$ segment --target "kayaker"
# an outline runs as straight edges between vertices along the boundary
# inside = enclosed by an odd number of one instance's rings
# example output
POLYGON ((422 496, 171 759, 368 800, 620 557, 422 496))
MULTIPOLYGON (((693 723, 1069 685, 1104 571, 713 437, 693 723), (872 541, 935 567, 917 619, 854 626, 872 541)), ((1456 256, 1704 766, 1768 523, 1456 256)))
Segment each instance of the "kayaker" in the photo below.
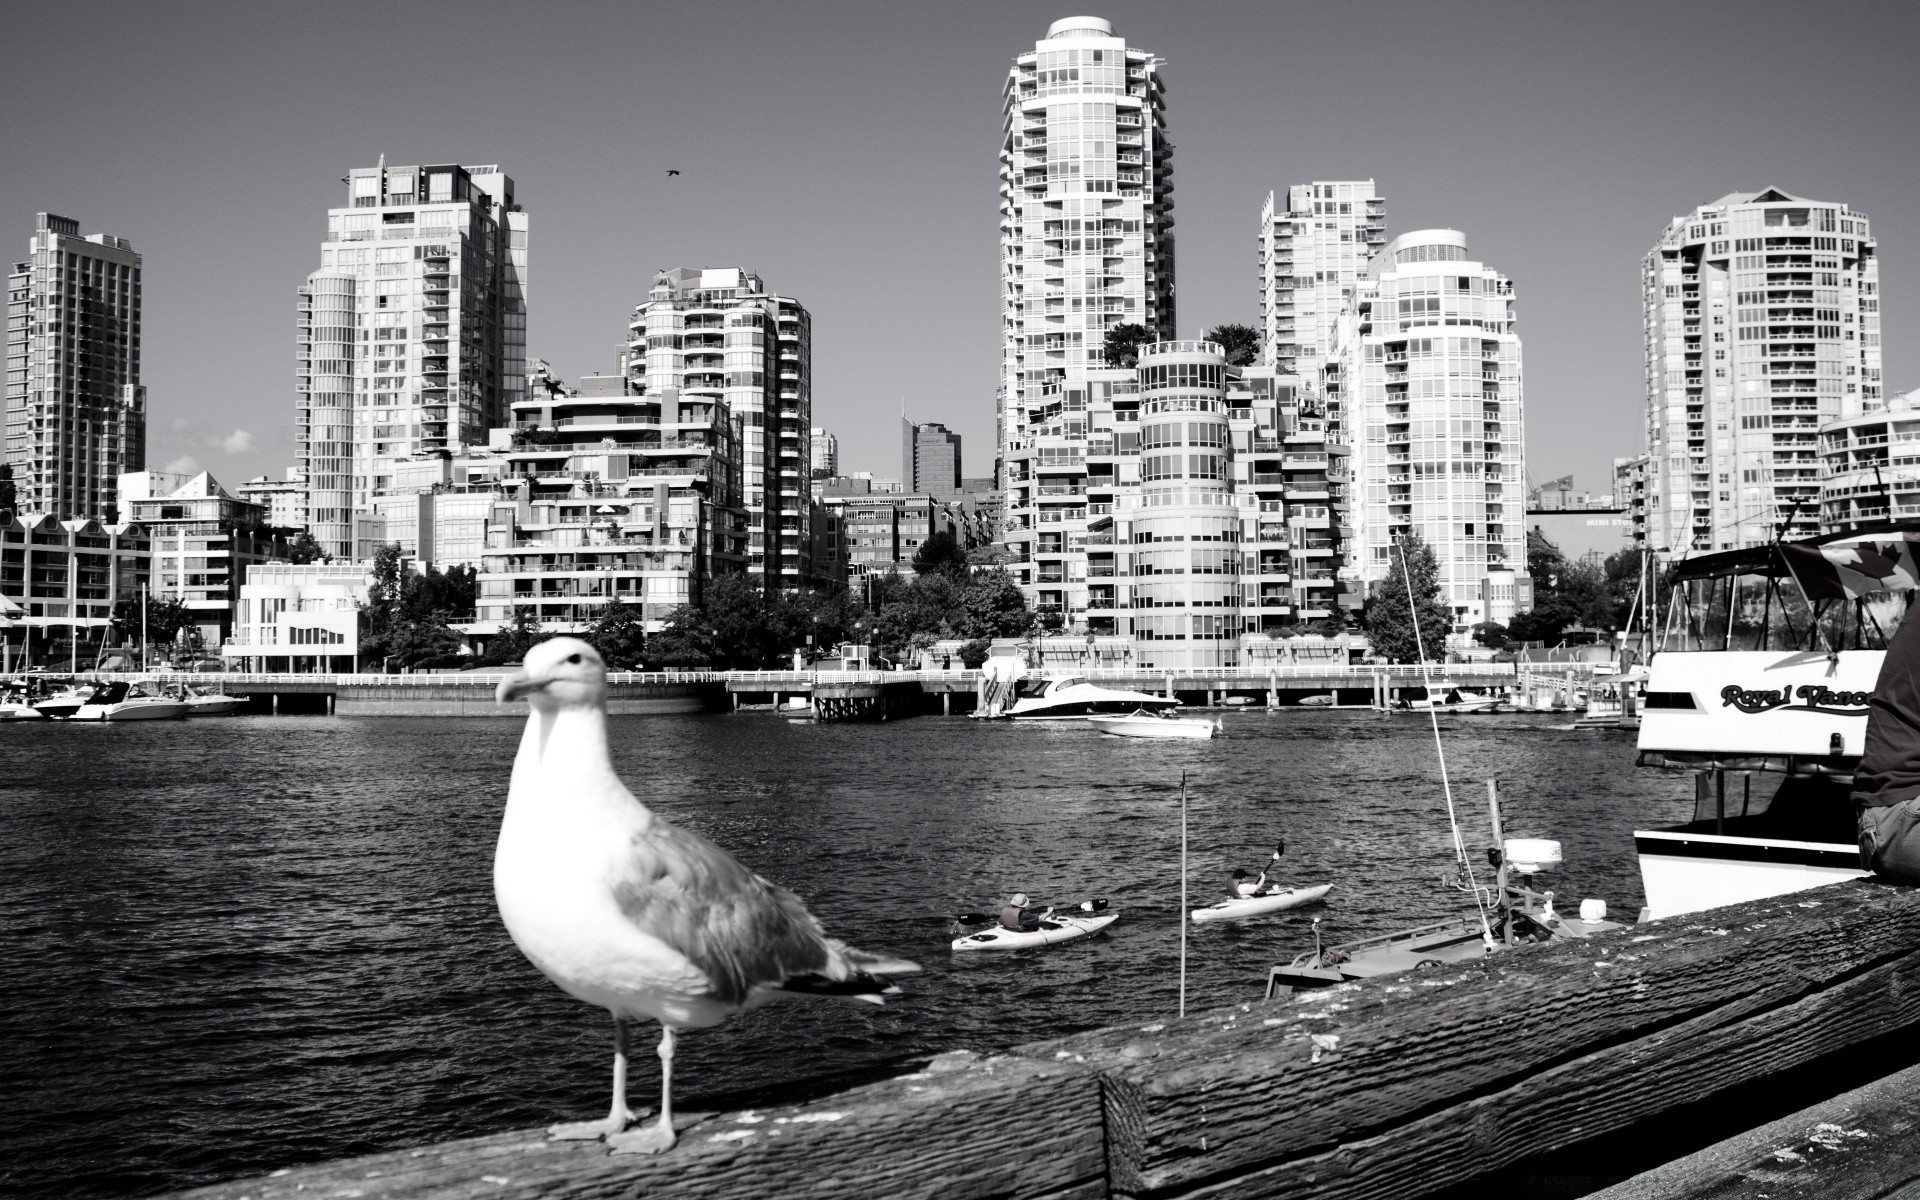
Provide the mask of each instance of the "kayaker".
POLYGON ((1235 868, 1231 873, 1229 884, 1229 896, 1233 899, 1241 899, 1258 895, 1266 883, 1264 871, 1256 882, 1247 882, 1252 878, 1248 872, 1240 868, 1235 868))
POLYGON ((1030 932, 1038 929, 1042 919, 1040 914, 1027 911, 1028 897, 1023 893, 1015 893, 1000 914, 1000 924, 1006 929, 1018 932, 1030 932))

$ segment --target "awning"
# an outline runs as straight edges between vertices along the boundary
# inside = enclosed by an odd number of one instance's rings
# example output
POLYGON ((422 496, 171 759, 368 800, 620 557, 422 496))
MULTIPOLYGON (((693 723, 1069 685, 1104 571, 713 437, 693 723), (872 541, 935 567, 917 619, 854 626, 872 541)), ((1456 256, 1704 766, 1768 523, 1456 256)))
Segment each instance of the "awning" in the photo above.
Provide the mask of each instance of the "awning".
POLYGON ((1795 580, 1811 600, 1857 599, 1874 593, 1908 591, 1920 585, 1920 562, 1915 553, 1920 544, 1920 525, 1889 525, 1798 541, 1726 551, 1675 562, 1672 575, 1676 582, 1746 575, 1795 580))

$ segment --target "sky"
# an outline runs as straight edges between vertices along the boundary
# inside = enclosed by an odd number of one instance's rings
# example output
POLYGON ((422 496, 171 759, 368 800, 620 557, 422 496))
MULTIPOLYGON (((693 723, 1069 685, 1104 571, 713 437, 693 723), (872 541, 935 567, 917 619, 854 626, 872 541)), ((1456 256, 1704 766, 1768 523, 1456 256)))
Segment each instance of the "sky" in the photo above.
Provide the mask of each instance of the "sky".
POLYGON ((1314 180, 1374 178, 1387 199, 1387 234, 1444 226, 1465 231, 1471 254, 1514 279, 1525 358, 1528 474, 1606 492, 1611 459, 1644 449, 1638 267, 1669 219, 1728 193, 1771 186, 1866 212, 1880 245, 1886 393, 1920 387, 1920 190, 1912 186, 1920 145, 1910 61, 1920 16, 1914 4, 1648 3, 1099 4, 1087 10, 982 0, 942 5, 597 3, 64 4, 56 15, 9 0, 8 110, 0 134, 0 253, 23 258, 38 210, 129 239, 143 256, 150 465, 206 468, 227 486, 293 463, 295 287, 317 267, 327 208, 343 204, 348 168, 452 161, 503 166, 530 216, 529 352, 568 379, 613 369, 628 315, 661 268, 741 265, 808 306, 814 316, 814 422, 840 437, 842 469, 898 475, 900 412, 962 433, 966 475, 990 473, 999 342, 997 164, 1002 81, 1053 19, 1089 11, 1164 60, 1174 150, 1178 333, 1257 319, 1255 233, 1267 191, 1314 180))

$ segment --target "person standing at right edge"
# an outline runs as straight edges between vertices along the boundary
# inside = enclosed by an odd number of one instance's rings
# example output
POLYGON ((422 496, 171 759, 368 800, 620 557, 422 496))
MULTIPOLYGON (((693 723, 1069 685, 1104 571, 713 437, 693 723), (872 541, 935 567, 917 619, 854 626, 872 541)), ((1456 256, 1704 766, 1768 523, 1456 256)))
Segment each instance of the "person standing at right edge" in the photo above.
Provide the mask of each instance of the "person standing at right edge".
POLYGON ((1913 603, 1888 647, 1870 704, 1863 756, 1855 775, 1854 799, 1858 825, 1858 841, 1863 867, 1892 882, 1920 886, 1920 603, 1913 603))

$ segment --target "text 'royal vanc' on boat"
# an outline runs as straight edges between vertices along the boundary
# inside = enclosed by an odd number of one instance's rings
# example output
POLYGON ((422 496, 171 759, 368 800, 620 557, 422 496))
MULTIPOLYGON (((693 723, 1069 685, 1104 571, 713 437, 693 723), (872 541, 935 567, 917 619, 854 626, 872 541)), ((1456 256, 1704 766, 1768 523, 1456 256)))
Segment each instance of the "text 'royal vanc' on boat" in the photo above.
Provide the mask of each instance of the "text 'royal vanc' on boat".
POLYGON ((1784 894, 1863 875, 1850 792, 1864 748, 1868 710, 1890 638, 1904 616, 1920 575, 1915 556, 1920 524, 1901 523, 1684 559, 1671 566, 1671 597, 1650 662, 1638 739, 1640 764, 1696 771, 1693 819, 1668 828, 1635 831, 1648 917, 1658 918, 1784 894))

